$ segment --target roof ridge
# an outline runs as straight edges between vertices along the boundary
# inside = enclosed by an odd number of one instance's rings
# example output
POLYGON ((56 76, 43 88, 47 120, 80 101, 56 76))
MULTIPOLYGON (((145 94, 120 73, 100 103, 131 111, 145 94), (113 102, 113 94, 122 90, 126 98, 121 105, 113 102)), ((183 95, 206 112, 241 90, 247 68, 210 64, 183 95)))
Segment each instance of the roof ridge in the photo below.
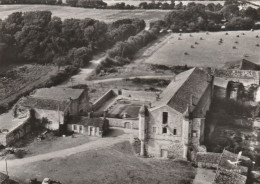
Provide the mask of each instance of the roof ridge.
MULTIPOLYGON (((188 80, 193 73, 194 73, 195 69, 197 69, 197 67, 193 67, 193 68, 179 74, 181 74, 187 72, 188 74, 188 71, 192 71, 191 72, 183 83, 180 87, 179 89, 178 87, 178 89, 175 93, 174 95, 177 95, 179 92, 181 88, 183 88, 184 85, 188 80)), ((172 96, 166 104, 167 106, 169 104, 172 98, 172 96)), ((177 77, 179 75, 178 73, 177 77)))

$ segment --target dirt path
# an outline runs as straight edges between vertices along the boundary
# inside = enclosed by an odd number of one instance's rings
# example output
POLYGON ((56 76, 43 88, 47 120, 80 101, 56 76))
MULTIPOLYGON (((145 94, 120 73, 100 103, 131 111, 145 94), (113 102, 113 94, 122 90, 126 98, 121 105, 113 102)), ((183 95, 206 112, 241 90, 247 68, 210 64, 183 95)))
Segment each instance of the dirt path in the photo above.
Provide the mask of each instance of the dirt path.
POLYGON ((80 84, 86 84, 87 82, 87 78, 91 76, 91 75, 95 70, 96 68, 100 63, 104 58, 105 60, 105 55, 106 54, 102 53, 93 58, 85 68, 81 68, 79 73, 71 77, 70 79, 59 85, 57 86, 60 87, 67 87, 80 84))
MULTIPOLYGON (((24 164, 28 164, 34 162, 46 160, 50 160, 50 159, 66 157, 77 153, 86 152, 84 151, 103 149, 109 147, 110 147, 118 143, 126 141, 130 139, 131 134, 126 132, 124 134, 117 136, 117 130, 119 129, 113 129, 116 130, 110 137, 101 138, 87 143, 82 145, 66 149, 61 150, 38 155, 30 157, 28 157, 20 159, 8 160, 8 168, 13 169, 17 167, 23 166, 24 164)), ((1 161, 0 162, 0 171, 4 172, 5 170, 5 161, 3 160, 1 161)))

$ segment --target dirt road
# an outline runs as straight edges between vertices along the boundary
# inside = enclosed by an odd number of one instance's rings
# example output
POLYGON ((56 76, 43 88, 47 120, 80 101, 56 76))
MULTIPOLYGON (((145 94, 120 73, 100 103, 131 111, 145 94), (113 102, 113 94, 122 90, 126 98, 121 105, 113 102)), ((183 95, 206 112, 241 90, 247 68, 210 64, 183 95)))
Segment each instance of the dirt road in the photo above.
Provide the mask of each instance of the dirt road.
MULTIPOLYGON (((74 154, 83 152, 91 150, 95 150, 107 148, 112 146, 118 143, 126 141, 132 136, 132 133, 136 134, 136 130, 128 130, 117 128, 113 128, 113 133, 108 136, 110 137, 101 138, 87 143, 82 145, 70 148, 57 151, 51 152, 45 154, 41 154, 36 156, 28 157, 20 159, 9 160, 7 161, 8 165, 8 168, 13 169, 29 163, 52 159, 57 158, 63 158, 74 154), (124 132, 123 134, 119 135, 118 134, 119 131, 124 132)), ((5 172, 5 161, 3 160, 1 161, 0 162, 0 170, 1 172, 5 172)))

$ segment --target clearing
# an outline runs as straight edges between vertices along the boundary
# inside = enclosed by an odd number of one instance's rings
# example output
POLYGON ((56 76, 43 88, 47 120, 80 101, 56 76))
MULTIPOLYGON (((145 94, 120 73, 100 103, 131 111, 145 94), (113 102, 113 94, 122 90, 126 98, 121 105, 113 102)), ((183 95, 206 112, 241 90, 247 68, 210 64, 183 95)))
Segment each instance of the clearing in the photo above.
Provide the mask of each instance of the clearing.
POLYGON ((205 32, 197 33, 185 33, 179 34, 175 33, 169 34, 161 40, 160 40, 151 47, 147 51, 143 53, 142 58, 143 62, 151 64, 171 65, 184 65, 202 67, 215 67, 219 68, 224 66, 226 63, 230 62, 239 61, 244 58, 250 61, 260 64, 260 38, 257 38, 257 35, 260 36, 260 31, 259 30, 255 31, 238 31, 216 32, 211 32, 207 34, 205 32), (222 39, 222 43, 218 43, 220 39, 222 39))
POLYGON ((171 10, 143 10, 139 9, 135 10, 123 10, 101 9, 91 9, 71 7, 64 6, 44 5, 0 5, 0 18, 3 19, 7 18, 8 15, 14 12, 38 11, 51 11, 53 16, 57 16, 61 18, 62 19, 75 18, 82 19, 87 18, 91 18, 110 23, 114 21, 119 19, 130 18, 137 18, 142 19, 146 21, 146 22, 148 26, 151 21, 157 20, 165 18, 163 17, 171 10))
POLYGON ((75 183, 79 184, 96 183, 101 183, 105 184, 110 183, 116 184, 123 183, 129 183, 133 184, 138 183, 148 183, 181 184, 187 184, 192 183, 196 173, 196 169, 192 167, 190 163, 183 161, 170 160, 146 158, 140 158, 136 156, 129 141, 128 142, 130 134, 125 134, 123 129, 117 129, 113 134, 107 137, 82 145, 76 149, 73 148, 50 153, 45 156, 44 154, 37 157, 32 157, 16 160, 8 160, 9 175, 21 183, 31 178, 38 178, 38 180, 48 177, 66 184, 75 183))

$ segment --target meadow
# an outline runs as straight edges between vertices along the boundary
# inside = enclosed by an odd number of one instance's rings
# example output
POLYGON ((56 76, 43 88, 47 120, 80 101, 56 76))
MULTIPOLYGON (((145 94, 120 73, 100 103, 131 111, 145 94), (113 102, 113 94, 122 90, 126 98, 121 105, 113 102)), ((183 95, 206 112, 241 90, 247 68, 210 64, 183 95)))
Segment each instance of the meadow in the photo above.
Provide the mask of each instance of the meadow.
POLYGON ((239 31, 217 32, 212 32, 208 33, 204 32, 198 33, 181 33, 183 34, 176 33, 172 33, 167 35, 161 40, 156 43, 145 51, 142 56, 144 63, 155 64, 167 65, 171 66, 176 65, 184 65, 202 67, 214 67, 221 68, 227 63, 239 61, 244 58, 250 61, 260 64, 260 37, 260 30, 256 31, 239 31), (222 43, 219 42, 222 38, 222 43))
POLYGON ((171 10, 144 10, 140 9, 134 10, 122 10, 100 9, 92 9, 80 8, 64 6, 42 5, 0 5, 0 19, 5 19, 10 14, 16 12, 39 11, 47 11, 47 10, 52 12, 53 16, 57 16, 64 20, 64 19, 75 18, 79 19, 90 18, 95 19, 109 23, 119 19, 130 18, 137 18, 142 19, 146 21, 146 22, 148 26, 150 21, 157 20, 165 18, 163 17, 171 10))

